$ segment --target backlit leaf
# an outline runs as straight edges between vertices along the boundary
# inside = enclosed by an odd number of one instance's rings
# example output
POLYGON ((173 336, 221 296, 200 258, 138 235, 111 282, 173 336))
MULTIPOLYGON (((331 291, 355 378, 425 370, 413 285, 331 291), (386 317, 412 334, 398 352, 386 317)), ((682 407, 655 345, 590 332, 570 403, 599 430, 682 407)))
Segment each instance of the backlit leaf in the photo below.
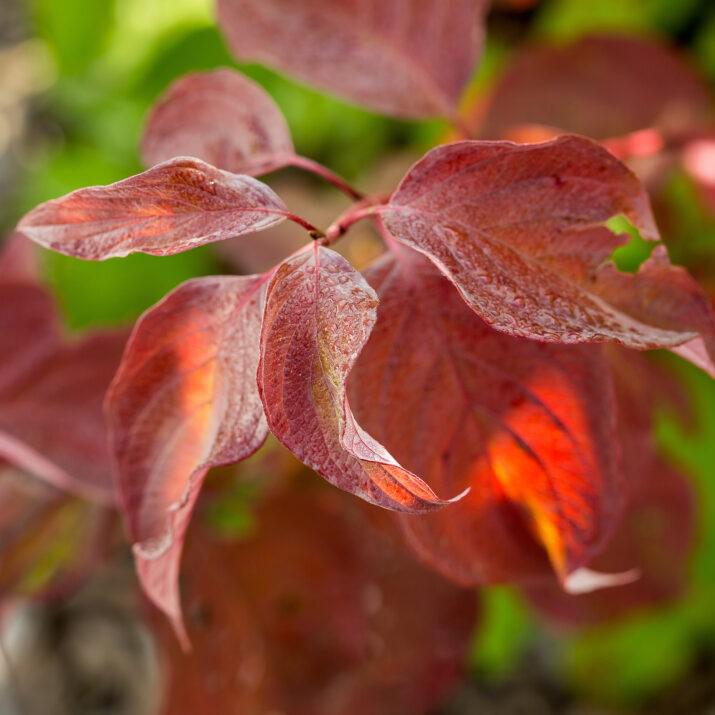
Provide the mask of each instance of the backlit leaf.
POLYGON ((615 215, 625 215, 647 241, 659 240, 646 193, 634 175, 602 147, 582 137, 565 136, 543 144, 516 145, 508 142, 463 141, 432 150, 410 170, 381 213, 388 230, 396 239, 428 256, 456 285, 465 301, 491 326, 513 335, 564 343, 614 341, 635 349, 682 346, 697 338, 696 349, 679 349, 696 363, 714 373, 715 327, 714 311, 698 286, 684 269, 670 265, 664 249, 659 246, 636 274, 621 273, 609 258, 615 249, 625 243, 628 237, 615 235, 603 225, 615 215))
POLYGON ((190 156, 199 158, 223 170, 256 176, 288 164, 294 152, 289 130, 280 110, 262 87, 234 70, 220 69, 211 72, 190 74, 176 81, 153 109, 147 122, 142 144, 142 155, 145 165, 150 166, 177 156, 190 156))
POLYGON ((286 713, 293 715, 362 715, 369 713, 424 715, 432 710, 459 681, 475 620, 476 594, 458 589, 413 561, 387 523, 388 513, 362 506, 345 495, 322 490, 290 491, 263 504, 256 514, 256 529, 250 538, 235 542, 221 541, 204 531, 194 530, 187 543, 186 565, 182 578, 186 585, 187 623, 194 653, 182 654, 168 638, 169 667, 166 712, 176 715, 201 712, 286 713))
POLYGON ((433 509, 444 504, 423 481, 400 466, 384 447, 363 431, 354 418, 347 400, 345 380, 358 354, 367 340, 375 320, 377 301, 375 293, 343 257, 316 244, 311 248, 284 262, 278 269, 269 286, 261 336, 261 358, 258 371, 258 382, 270 429, 282 443, 307 465, 336 486, 386 508, 410 511, 433 509))
POLYGON ((152 600, 169 615, 180 634, 182 629, 177 579, 184 535, 205 475, 210 467, 233 463, 250 455, 264 442, 267 430, 255 378, 258 361, 262 289, 261 276, 199 278, 183 284, 138 320, 106 402, 118 472, 119 491, 143 587, 152 600))
POLYGON ((250 177, 228 173, 196 159, 180 157, 158 165, 143 173, 107 186, 84 188, 40 205, 24 217, 18 225, 19 231, 39 244, 65 254, 87 259, 100 260, 140 252, 156 255, 170 255, 201 245, 265 229, 285 219, 287 210, 278 196, 267 186, 250 177))
POLYGON ((426 562, 460 583, 522 582, 550 572, 547 555, 564 584, 604 546, 620 513, 622 499, 616 454, 611 448, 614 431, 612 386, 600 348, 593 346, 559 346, 511 337, 493 330, 467 308, 452 285, 425 260, 404 248, 397 256, 381 259, 366 275, 380 297, 377 325, 351 376, 350 394, 357 414, 370 431, 393 448, 398 459, 441 491, 452 493, 471 487, 464 499, 436 513, 401 518, 409 542, 426 562))
POLYGON ((237 58, 262 62, 347 99, 385 113, 408 117, 445 116, 454 115, 459 97, 473 70, 481 47, 484 0, 394 0, 388 4, 373 0, 234 0, 218 0, 219 21, 237 58))

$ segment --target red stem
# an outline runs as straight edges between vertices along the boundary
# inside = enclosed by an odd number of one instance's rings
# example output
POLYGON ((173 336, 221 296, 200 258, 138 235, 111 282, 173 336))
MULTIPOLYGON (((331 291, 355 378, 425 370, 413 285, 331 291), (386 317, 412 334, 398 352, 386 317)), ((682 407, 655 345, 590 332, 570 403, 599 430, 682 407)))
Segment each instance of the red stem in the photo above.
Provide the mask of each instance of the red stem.
POLYGON ((353 187, 344 179, 321 164, 308 158, 297 155, 290 157, 290 165, 294 167, 299 168, 314 174, 322 178, 356 201, 361 201, 365 196, 353 187))
POLYGON ((323 245, 327 246, 331 244, 343 235, 348 230, 350 226, 364 218, 374 215, 379 209, 380 205, 386 203, 389 198, 389 196, 378 196, 368 197, 354 204, 344 211, 328 228, 322 241, 323 245))

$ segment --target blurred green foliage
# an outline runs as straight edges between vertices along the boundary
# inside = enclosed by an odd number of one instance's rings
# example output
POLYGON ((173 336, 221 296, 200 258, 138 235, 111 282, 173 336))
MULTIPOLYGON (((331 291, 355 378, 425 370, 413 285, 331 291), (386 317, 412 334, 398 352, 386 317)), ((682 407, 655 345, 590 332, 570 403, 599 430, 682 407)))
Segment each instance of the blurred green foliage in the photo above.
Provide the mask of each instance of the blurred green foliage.
MULTIPOLYGON (((45 42, 57 71, 54 83, 34 108, 45 131, 33 146, 17 195, 17 215, 40 202, 88 184, 109 183, 141 170, 137 149, 144 119, 153 101, 174 79, 188 72, 235 64, 212 20, 212 0, 26 0, 38 36, 45 42)), ((715 648, 715 383, 698 371, 676 363, 697 401, 698 429, 689 433, 671 416, 663 416, 659 434, 665 451, 695 477, 702 522, 702 540, 695 558, 691 590, 679 604, 611 627, 556 638, 558 659, 571 683, 597 700, 619 703, 638 703, 685 672, 700 648, 715 648)), ((375 115, 304 87, 260 66, 243 66, 243 70, 265 86, 287 116, 298 151, 357 181, 381 158, 405 146, 423 150, 444 135, 445 127, 441 122, 402 122, 375 115)), ((48 277, 59 298, 69 326, 75 329, 130 321, 185 279, 222 270, 210 246, 169 258, 137 256, 96 264, 47 253, 45 263, 48 277)), ((547 0, 540 5, 529 29, 531 36, 558 41, 589 31, 603 29, 670 36, 688 44, 703 71, 715 80, 715 5, 699 0, 547 0)), ((474 670, 490 678, 506 677, 519 661, 528 643, 545 632, 512 589, 487 589, 483 621, 475 640, 472 662, 474 670)), ((683 177, 675 178, 669 191, 681 235, 670 249, 677 261, 686 241, 688 250, 715 255, 715 223, 706 221, 692 189, 683 177)), ((246 533, 252 526, 245 493, 239 490, 233 499, 221 503, 212 516, 219 528, 231 533, 246 533)), ((486 85, 511 52, 508 39, 490 36, 484 62, 474 84, 475 92, 486 85)), ((634 270, 648 254, 643 241, 636 234, 616 258, 624 269, 634 270)), ((613 225, 614 230, 631 230, 621 223, 613 225)))

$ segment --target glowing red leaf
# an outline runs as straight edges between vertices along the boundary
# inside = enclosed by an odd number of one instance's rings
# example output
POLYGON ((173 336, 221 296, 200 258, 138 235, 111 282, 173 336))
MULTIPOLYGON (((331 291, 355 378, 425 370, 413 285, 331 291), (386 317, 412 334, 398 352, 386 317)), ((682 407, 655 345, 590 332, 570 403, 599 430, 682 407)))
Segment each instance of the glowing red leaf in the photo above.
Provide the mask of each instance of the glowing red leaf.
POLYGON ((545 553, 567 587, 571 576, 602 548, 621 510, 620 482, 611 443, 614 436, 612 389, 600 349, 592 346, 556 346, 507 336, 491 329, 466 307, 453 286, 422 258, 403 248, 397 258, 385 257, 366 273, 381 298, 377 325, 351 376, 351 395, 358 416, 376 436, 392 446, 397 457, 440 490, 453 492, 472 487, 465 499, 434 514, 402 517, 408 540, 426 562, 463 584, 526 580, 550 571, 545 553))
POLYGON ((177 156, 193 156, 225 170, 237 173, 255 175, 266 173, 289 163, 294 152, 289 130, 280 110, 261 86, 235 71, 228 69, 221 69, 210 72, 190 74, 175 82, 152 111, 147 122, 142 144, 142 155, 145 165, 150 166, 177 156))
POLYGON ((295 490, 262 505, 256 516, 257 529, 246 541, 223 542, 201 530, 189 538, 184 576, 193 654, 183 655, 170 640, 166 712, 175 715, 201 712, 286 713, 293 715, 355 715, 374 712, 395 715, 426 715, 459 681, 475 620, 476 594, 458 589, 414 562, 394 534, 373 523, 374 516, 388 514, 367 508, 341 494, 295 490))
POLYGON ((386 508, 411 511, 433 509, 444 504, 423 481, 400 466, 384 447, 362 430, 353 417, 346 395, 345 380, 358 354, 367 340, 374 322, 377 299, 373 291, 343 257, 315 243, 314 250, 305 251, 282 263, 269 285, 261 337, 261 358, 258 371, 258 382, 269 426, 278 439, 302 461, 336 486, 386 508))
POLYGON ((288 0, 218 0, 219 20, 236 57, 243 60, 255 60, 276 67, 305 81, 355 102, 389 114, 410 117, 454 115, 459 97, 473 70, 481 46, 482 34, 481 19, 485 3, 481 0, 394 0, 388 4, 371 0, 303 0, 299 3, 288 0))
POLYGON ((614 249, 624 244, 627 237, 614 235, 603 224, 615 215, 625 215, 648 241, 659 239, 646 193, 634 175, 602 147, 582 137, 566 136, 544 144, 518 145, 505 142, 460 142, 435 148, 410 170, 381 214, 389 231, 398 240, 429 257, 452 280, 469 306, 493 327, 513 335, 556 342, 614 341, 636 349, 679 346, 702 336, 709 354, 702 356, 713 373, 715 318, 711 306, 694 280, 682 269, 670 265, 662 247, 635 274, 621 273, 609 259, 614 249))
POLYGON ((283 220, 288 212, 279 197, 267 186, 250 177, 228 173, 196 159, 180 157, 158 165, 145 172, 111 185, 81 189, 36 207, 20 221, 18 230, 39 244, 65 254, 87 259, 101 260, 141 252, 156 255, 170 255, 201 245, 265 229, 283 220))
POLYGON ((514 128, 528 124, 537 124, 602 139, 623 135, 650 127, 668 131, 676 131, 700 125, 709 118, 710 98, 707 86, 688 63, 667 47, 646 39, 629 36, 596 35, 581 38, 569 44, 530 46, 520 51, 497 82, 486 107, 477 110, 486 114, 477 132, 484 138, 506 138, 514 128))
POLYGON ((593 568, 608 571, 638 570, 639 578, 623 587, 575 596, 565 595, 553 581, 532 585, 525 590, 526 595, 542 614, 559 623, 580 626, 612 621, 636 610, 670 601, 680 593, 687 582, 690 556, 695 542, 695 508, 693 490, 688 480, 660 457, 654 437, 656 405, 673 399, 669 384, 673 378, 649 364, 645 356, 621 350, 610 352, 619 396, 619 422, 618 437, 623 455, 626 501, 625 513, 605 551, 594 559, 593 568))
POLYGON ((199 278, 183 284, 138 320, 107 399, 113 450, 117 460, 120 498, 134 548, 142 586, 155 603, 168 614, 181 634, 182 629, 177 580, 183 538, 205 474, 210 467, 236 462, 253 453, 264 442, 267 430, 255 379, 258 360, 262 278, 257 276, 199 278))

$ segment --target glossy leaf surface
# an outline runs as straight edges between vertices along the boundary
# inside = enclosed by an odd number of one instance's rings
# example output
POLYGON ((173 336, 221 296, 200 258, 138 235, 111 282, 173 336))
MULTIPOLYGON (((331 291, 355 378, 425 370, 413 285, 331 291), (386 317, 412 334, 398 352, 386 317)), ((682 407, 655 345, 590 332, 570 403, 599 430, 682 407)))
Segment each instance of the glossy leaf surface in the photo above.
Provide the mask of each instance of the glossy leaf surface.
POLYGON ((426 483, 400 466, 384 447, 367 434, 354 419, 346 397, 345 380, 358 354, 367 340, 374 322, 377 299, 374 292, 344 258, 332 251, 316 245, 281 264, 269 285, 261 337, 261 358, 258 371, 258 382, 270 429, 282 443, 307 465, 336 486, 386 508, 411 511, 422 511, 444 505, 426 483))
POLYGON ((452 285, 423 258, 403 248, 397 258, 385 257, 366 273, 380 299, 378 323, 352 374, 350 394, 358 416, 377 437, 393 446, 396 456, 441 491, 455 492, 472 487, 464 499, 434 514, 402 517, 407 539, 425 561, 458 582, 468 584, 527 580, 550 572, 546 554, 564 583, 602 548, 620 514, 621 498, 618 466, 612 443, 614 432, 612 388, 598 347, 557 346, 509 337, 490 328, 467 308, 452 285))
POLYGON ((454 115, 459 97, 474 68, 481 46, 482 35, 481 18, 485 3, 481 0, 398 0, 387 4, 373 0, 304 0, 298 3, 287 0, 220 0, 218 4, 220 24, 236 57, 242 60, 255 60, 277 68, 302 80, 352 101, 385 113, 408 117, 447 116, 454 115))
POLYGON ((142 317, 135 328, 107 399, 113 449, 117 461, 121 502, 134 548, 142 585, 153 601, 169 615, 180 632, 181 622, 177 577, 184 535, 205 474, 210 467, 233 463, 253 453, 264 441, 267 431, 255 378, 258 359, 262 291, 260 276, 199 278, 183 284, 142 317))
POLYGON ((183 77, 174 83, 153 109, 148 119, 142 143, 142 155, 145 165, 150 166, 178 156, 196 157, 226 171, 251 175, 266 173, 287 164, 294 152, 289 129, 278 107, 262 87, 233 69, 219 69, 211 72, 191 74, 183 77))
POLYGON ((636 349, 680 346, 701 334, 708 352, 693 360, 713 372, 715 323, 712 308, 695 281, 683 269, 669 265, 665 249, 658 247, 636 274, 621 273, 609 258, 615 249, 625 243, 627 237, 615 235, 603 225, 615 215, 623 215, 638 229, 645 240, 655 241, 659 238, 646 193, 634 175, 598 144, 577 136, 565 136, 543 144, 518 145, 505 142, 460 142, 435 148, 409 171, 382 213, 386 227, 396 239, 428 256, 455 284, 465 300, 489 325, 513 335, 556 342, 614 341, 636 349))
POLYGON ((21 220, 17 230, 41 245, 59 252, 85 259, 101 260, 140 252, 155 255, 171 255, 201 245, 265 229, 283 220, 288 212, 281 200, 271 189, 251 177, 231 174, 196 159, 180 157, 158 165, 145 172, 111 185, 81 189, 38 206, 21 220))

